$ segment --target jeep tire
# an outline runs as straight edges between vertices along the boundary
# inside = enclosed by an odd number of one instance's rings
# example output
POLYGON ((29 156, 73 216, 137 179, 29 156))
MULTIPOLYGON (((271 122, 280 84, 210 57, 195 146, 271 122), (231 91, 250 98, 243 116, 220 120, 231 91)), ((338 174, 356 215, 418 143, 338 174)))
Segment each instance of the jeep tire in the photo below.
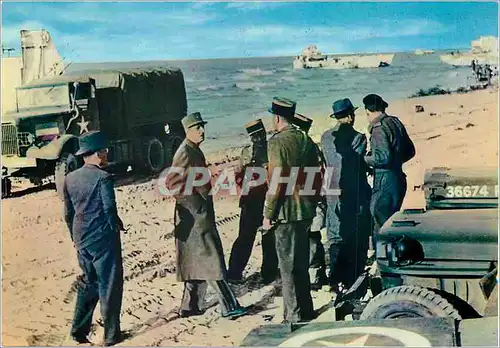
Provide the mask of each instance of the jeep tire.
POLYGON ((64 195, 63 191, 65 176, 69 173, 77 169, 78 169, 79 165, 78 161, 75 155, 67 152, 63 152, 60 157, 57 161, 55 165, 55 171, 54 169, 55 179, 56 191, 61 200, 64 200, 64 195))
POLYGON ((461 320, 462 318, 457 309, 443 297, 428 289, 416 286, 398 286, 385 290, 371 300, 367 305, 361 314, 360 320, 377 319, 417 318, 440 317, 446 317, 461 320))

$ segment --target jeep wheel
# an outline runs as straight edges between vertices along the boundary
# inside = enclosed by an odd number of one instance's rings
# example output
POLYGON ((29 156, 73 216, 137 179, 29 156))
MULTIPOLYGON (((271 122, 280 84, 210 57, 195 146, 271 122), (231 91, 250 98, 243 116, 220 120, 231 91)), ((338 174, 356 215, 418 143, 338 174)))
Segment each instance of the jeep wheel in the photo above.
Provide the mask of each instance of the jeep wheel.
POLYGON ((55 179, 56 189, 57 193, 61 200, 65 200, 64 199, 63 189, 65 176, 69 173, 79 168, 78 159, 71 153, 64 152, 56 163, 55 168, 55 179))
POLYGON ((398 286, 384 291, 371 300, 367 305, 360 316, 360 320, 375 319, 419 318, 436 317, 446 317, 461 320, 462 318, 458 311, 445 299, 439 295, 427 289, 415 286, 398 286))

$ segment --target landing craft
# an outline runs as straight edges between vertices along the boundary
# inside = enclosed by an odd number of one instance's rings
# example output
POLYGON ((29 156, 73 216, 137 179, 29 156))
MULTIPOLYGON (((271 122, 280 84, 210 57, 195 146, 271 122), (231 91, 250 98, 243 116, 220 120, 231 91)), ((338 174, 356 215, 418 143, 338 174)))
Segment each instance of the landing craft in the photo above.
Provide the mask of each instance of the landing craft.
POLYGON ((471 50, 463 53, 459 52, 454 52, 447 54, 440 55, 440 60, 444 63, 456 66, 470 66, 473 60, 476 60, 476 64, 481 64, 479 65, 488 64, 494 66, 498 66, 499 62, 499 55, 498 38, 493 36, 488 36, 484 37, 480 37, 478 40, 473 40, 471 43, 471 50))
POLYGON ((297 69, 324 68, 322 69, 346 69, 369 68, 387 67, 391 64, 395 54, 372 54, 366 55, 362 54, 344 55, 334 55, 322 54, 315 45, 310 45, 302 51, 302 55, 295 57, 292 68, 297 69))

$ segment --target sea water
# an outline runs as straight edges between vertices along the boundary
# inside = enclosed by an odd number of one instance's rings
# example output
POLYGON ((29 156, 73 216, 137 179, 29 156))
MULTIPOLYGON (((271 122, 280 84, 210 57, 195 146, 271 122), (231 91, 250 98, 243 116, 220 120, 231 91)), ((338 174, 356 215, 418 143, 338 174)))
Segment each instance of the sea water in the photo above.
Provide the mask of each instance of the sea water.
POLYGON ((456 67, 442 63, 439 58, 441 51, 433 54, 418 56, 411 53, 396 53, 391 66, 382 68, 364 69, 310 69, 296 70, 292 68, 293 57, 227 59, 108 63, 75 63, 67 70, 72 73, 91 68, 120 68, 146 66, 170 66, 180 68, 184 73, 188 103, 188 112, 199 111, 208 123, 206 127, 206 140, 202 147, 207 151, 217 150, 240 145, 248 140, 245 131, 244 125, 251 120, 269 116, 268 110, 275 95, 285 97, 297 101, 297 112, 313 118, 330 114, 332 102, 341 98, 350 98, 354 105, 362 107, 362 99, 366 94, 373 93, 379 94, 390 104, 392 100, 405 98, 421 89, 426 89, 437 85, 445 89, 455 89, 470 83, 472 76, 470 67, 456 67))

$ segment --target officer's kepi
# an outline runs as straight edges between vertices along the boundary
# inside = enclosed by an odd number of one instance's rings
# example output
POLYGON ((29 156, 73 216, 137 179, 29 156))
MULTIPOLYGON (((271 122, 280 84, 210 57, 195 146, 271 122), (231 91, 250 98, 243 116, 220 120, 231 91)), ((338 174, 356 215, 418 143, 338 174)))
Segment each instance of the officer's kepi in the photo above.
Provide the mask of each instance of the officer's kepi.
POLYGON ((185 116, 181 121, 182 125, 183 125, 184 129, 187 129, 193 127, 200 124, 204 125, 208 123, 207 122, 203 120, 201 115, 200 112, 195 112, 185 116))
POLYGON ((268 109, 269 112, 275 115, 286 118, 286 119, 293 120, 295 114, 296 106, 297 103, 291 100, 284 98, 279 97, 275 97, 273 100, 271 108, 268 109))

